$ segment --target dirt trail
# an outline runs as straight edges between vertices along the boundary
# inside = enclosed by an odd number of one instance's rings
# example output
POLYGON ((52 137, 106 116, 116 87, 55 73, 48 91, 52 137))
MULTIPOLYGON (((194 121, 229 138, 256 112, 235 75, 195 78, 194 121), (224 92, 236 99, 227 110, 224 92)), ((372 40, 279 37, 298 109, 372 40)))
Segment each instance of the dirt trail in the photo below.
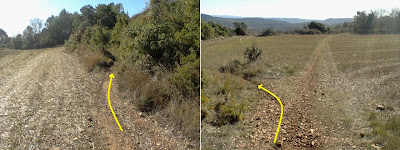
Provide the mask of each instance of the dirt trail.
MULTIPOLYGON (((0 149, 124 149, 183 149, 187 146, 185 141, 176 137, 166 129, 160 128, 152 118, 143 118, 140 113, 133 110, 130 104, 119 99, 117 89, 112 87, 111 98, 114 110, 125 132, 120 131, 109 109, 107 101, 108 76, 109 72, 88 74, 83 68, 76 57, 63 52, 64 47, 42 50, 34 50, 15 55, 0 58, 0 149)), ((113 81, 113 86, 117 85, 113 81)))
MULTIPOLYGON (((372 97, 374 95, 373 87, 379 83, 379 78, 367 80, 363 78, 355 78, 352 72, 348 73, 343 73, 337 69, 338 62, 334 59, 332 51, 330 47, 330 41, 336 36, 328 36, 321 40, 314 51, 309 63, 305 70, 301 74, 300 83, 297 89, 297 94, 295 99, 286 104, 286 126, 284 130, 286 129, 287 135, 282 135, 289 142, 288 146, 316 148, 350 149, 357 148, 365 143, 371 143, 370 139, 360 137, 360 133, 366 134, 372 130, 369 126, 367 116, 365 110, 372 108, 375 101, 372 97)), ((371 57, 367 50, 364 58, 369 59, 371 57)))
MULTIPOLYGON (((278 141, 285 149, 314 148, 351 148, 355 142, 350 139, 356 139, 352 137, 354 133, 352 130, 359 131, 361 125, 366 123, 360 121, 360 115, 363 107, 360 100, 356 101, 354 96, 356 91, 351 91, 354 86, 354 81, 352 82, 349 77, 343 74, 338 71, 330 49, 329 42, 335 36, 326 36, 318 42, 304 70, 299 72, 300 76, 296 77, 283 78, 278 80, 270 80, 262 82, 283 101, 284 109, 284 116, 279 134, 278 141)), ((251 135, 252 143, 248 144, 244 144, 243 148, 258 149, 268 149, 277 148, 276 145, 272 144, 279 118, 279 104, 272 96, 268 95, 263 92, 259 92, 259 96, 265 98, 255 109, 257 113, 246 116, 251 118, 249 122, 250 126, 254 127, 254 136, 251 135)), ((359 87, 361 90, 364 86, 359 87)))

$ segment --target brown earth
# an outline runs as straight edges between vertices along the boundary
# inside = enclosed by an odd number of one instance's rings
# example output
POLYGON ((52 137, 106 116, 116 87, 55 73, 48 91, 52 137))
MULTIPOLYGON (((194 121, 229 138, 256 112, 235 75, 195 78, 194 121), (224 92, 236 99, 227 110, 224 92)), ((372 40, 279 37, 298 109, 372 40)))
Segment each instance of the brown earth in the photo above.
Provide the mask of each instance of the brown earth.
POLYGON ((203 135, 202 139, 211 138, 216 140, 219 135, 225 139, 220 144, 223 149, 339 149, 375 149, 383 146, 375 142, 375 135, 368 119, 370 112, 383 112, 376 108, 381 105, 391 107, 392 111, 384 110, 390 114, 396 114, 399 110, 398 96, 397 92, 400 87, 398 83, 400 69, 399 65, 400 55, 399 43, 400 37, 396 35, 334 35, 300 36, 283 35, 263 38, 249 37, 237 39, 233 38, 216 41, 205 42, 202 46, 202 57, 214 57, 209 59, 205 58, 202 63, 205 68, 205 72, 210 74, 220 66, 211 63, 214 59, 223 62, 242 56, 242 52, 250 41, 256 41, 266 56, 265 62, 278 66, 284 64, 295 66, 300 64, 295 75, 284 75, 284 73, 266 74, 261 75, 243 84, 243 88, 240 92, 241 99, 255 98, 259 100, 249 106, 248 112, 244 114, 243 121, 235 124, 222 127, 213 127, 204 123, 202 127, 203 135), (279 97, 283 103, 284 110, 282 123, 277 141, 278 145, 273 143, 280 114, 280 104, 270 95, 264 91, 257 88, 258 84, 262 84, 267 89, 279 97), (297 41, 299 36, 305 39, 316 38, 315 47, 309 50, 311 40, 297 41), (221 53, 220 59, 216 59, 218 55, 214 58, 215 53, 221 53), (226 134, 224 130, 231 131, 226 134))
POLYGON ((63 52, 63 47, 49 49, 28 51, 0 58, 0 149, 188 149, 188 142, 172 133, 170 129, 161 127, 151 116, 143 115, 132 108, 132 104, 120 99, 116 83, 118 76, 113 80, 110 97, 114 110, 124 131, 121 132, 112 115, 107 100, 107 92, 110 72, 87 73, 76 57, 63 52))

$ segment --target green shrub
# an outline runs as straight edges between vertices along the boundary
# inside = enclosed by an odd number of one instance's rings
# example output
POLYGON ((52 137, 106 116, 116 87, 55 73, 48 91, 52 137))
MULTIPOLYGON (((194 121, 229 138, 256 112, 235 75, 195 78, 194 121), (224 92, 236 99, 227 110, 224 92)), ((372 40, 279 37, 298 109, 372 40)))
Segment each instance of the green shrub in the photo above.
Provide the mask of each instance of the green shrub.
POLYGON ((226 65, 219 68, 219 71, 222 73, 228 73, 236 75, 242 75, 244 79, 248 80, 249 79, 254 77, 263 72, 262 69, 258 68, 256 64, 252 63, 258 60, 261 56, 262 55, 262 51, 253 43, 254 44, 250 47, 247 47, 245 52, 244 54, 247 59, 247 63, 242 63, 238 60, 234 60, 230 62, 226 65))
POLYGON ((290 67, 285 65, 283 68, 285 72, 289 74, 290 75, 294 75, 295 73, 296 72, 294 67, 290 67))
POLYGON ((209 97, 205 96, 202 91, 201 93, 201 120, 205 119, 208 115, 208 110, 207 108, 208 104, 210 101, 209 97))
POLYGON ((246 47, 245 56, 246 59, 247 57, 248 63, 253 62, 257 60, 261 57, 262 53, 262 50, 257 47, 255 43, 254 44, 253 42, 251 47, 246 47))
POLYGON ((264 30, 260 36, 272 36, 277 34, 276 30, 272 28, 269 28, 265 30, 265 32, 264 30))
POLYGON ((225 79, 222 85, 222 86, 217 85, 218 87, 216 92, 214 93, 217 94, 225 95, 235 92, 233 91, 239 87, 239 86, 237 82, 229 78, 225 79))
POLYGON ((235 29, 236 36, 237 35, 242 36, 246 35, 246 32, 243 28, 239 27, 235 29))
POLYGON ((173 76, 172 83, 185 95, 192 94, 196 94, 199 92, 200 88, 200 59, 196 57, 196 55, 192 53, 191 55, 185 56, 181 58, 181 63, 177 68, 174 77, 173 76))
POLYGON ((326 33, 328 30, 323 23, 312 21, 308 26, 309 29, 314 29, 318 30, 322 33, 326 33))
POLYGON ((313 35, 322 34, 322 32, 316 29, 303 29, 301 30, 295 30, 294 32, 295 34, 306 35, 313 35))
POLYGON ((203 20, 201 23, 201 39, 204 40, 212 39, 214 36, 214 30, 209 24, 204 22, 203 20))
POLYGON ((243 36, 247 34, 246 31, 248 27, 248 25, 244 22, 235 22, 233 23, 236 29, 235 30, 236 35, 243 36))
POLYGON ((400 116, 398 115, 393 115, 390 117, 385 121, 378 117, 377 113, 373 112, 371 112, 369 116, 370 125, 373 129, 373 133, 378 136, 375 140, 375 142, 383 145, 385 149, 399 149, 400 147, 400 143, 397 141, 400 141, 400 116))
POLYGON ((216 112, 216 119, 213 123, 213 125, 218 126, 229 124, 233 124, 238 122, 242 120, 243 119, 242 112, 245 111, 246 107, 246 104, 244 103, 238 103, 234 100, 233 100, 228 104, 225 103, 227 102, 221 102, 217 103, 214 109, 216 112))

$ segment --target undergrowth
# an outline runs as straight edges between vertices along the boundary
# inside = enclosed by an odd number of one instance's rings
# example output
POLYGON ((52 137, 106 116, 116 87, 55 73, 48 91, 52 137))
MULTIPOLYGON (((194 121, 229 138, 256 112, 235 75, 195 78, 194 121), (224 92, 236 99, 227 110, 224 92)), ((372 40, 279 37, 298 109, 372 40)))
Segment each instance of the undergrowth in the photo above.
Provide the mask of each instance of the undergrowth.
POLYGON ((381 113, 373 112, 371 112, 369 116, 370 125, 373 129, 372 134, 376 135, 375 142, 376 143, 380 145, 383 145, 385 149, 399 149, 400 147, 400 115, 394 115, 383 118, 381 113))

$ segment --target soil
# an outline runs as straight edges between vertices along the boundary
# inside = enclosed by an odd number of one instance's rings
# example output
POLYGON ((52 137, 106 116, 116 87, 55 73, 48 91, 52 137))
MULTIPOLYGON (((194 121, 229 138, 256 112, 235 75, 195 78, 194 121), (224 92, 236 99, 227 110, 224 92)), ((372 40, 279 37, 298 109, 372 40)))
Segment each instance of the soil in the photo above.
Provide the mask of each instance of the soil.
MULTIPOLYGON (((375 109, 375 106, 380 103, 377 99, 372 99, 379 96, 378 91, 374 91, 383 79, 396 77, 399 75, 394 72, 387 76, 379 76, 365 78, 356 76, 362 69, 344 73, 337 68, 339 62, 335 61, 333 55, 330 42, 335 36, 325 36, 317 45, 305 69, 299 72, 300 76, 293 76, 277 79, 279 80, 254 80, 250 82, 254 84, 254 90, 248 89, 243 93, 256 93, 258 97, 263 98, 251 110, 244 118, 250 118, 243 121, 243 124, 251 128, 250 134, 244 136, 237 136, 230 140, 232 145, 230 148, 235 149, 302 149, 306 148, 317 149, 368 149, 373 141, 373 139, 365 137, 365 134, 371 134, 372 129, 369 125, 367 112, 375 109), (273 143, 280 113, 280 104, 272 96, 265 92, 257 89, 257 84, 261 84, 276 95, 282 100, 284 107, 283 119, 278 138, 277 143, 273 143)), ((364 58, 367 63, 371 59, 372 55, 366 52, 364 58)), ((367 70, 373 70, 381 66, 368 66, 367 70)), ((398 65, 393 63, 389 65, 398 65)))
POLYGON ((120 99, 116 83, 118 76, 113 80, 110 97, 113 108, 124 131, 122 132, 115 121, 108 105, 107 94, 110 72, 100 71, 96 73, 88 73, 75 56, 65 53, 63 47, 49 49, 26 51, 0 58, 0 149, 189 149, 190 145, 187 141, 173 134, 170 129, 162 127, 151 116, 147 116, 135 110, 132 104, 120 99))

